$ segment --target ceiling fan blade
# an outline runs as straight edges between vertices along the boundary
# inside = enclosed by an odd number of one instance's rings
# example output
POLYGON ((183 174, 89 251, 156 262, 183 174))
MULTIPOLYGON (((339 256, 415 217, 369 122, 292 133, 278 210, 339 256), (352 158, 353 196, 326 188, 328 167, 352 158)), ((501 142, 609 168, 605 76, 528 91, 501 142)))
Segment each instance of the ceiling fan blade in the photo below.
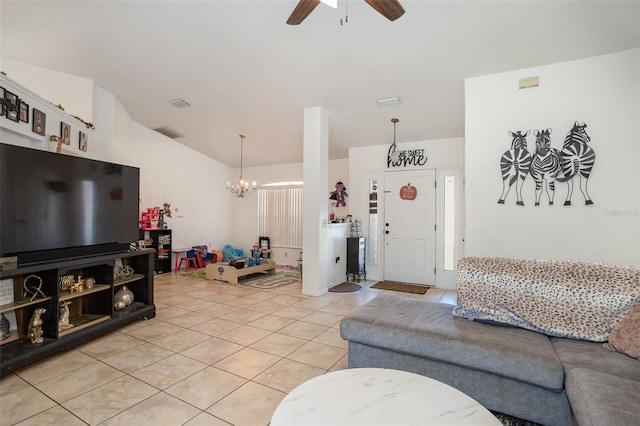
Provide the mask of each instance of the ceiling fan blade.
POLYGON ((320 2, 320 0, 300 0, 288 19, 286 23, 290 25, 297 25, 301 23, 315 8, 320 2))
POLYGON ((401 17, 405 12, 405 11, 401 5, 397 0, 365 0, 368 4, 381 14, 391 21, 393 21, 401 17))

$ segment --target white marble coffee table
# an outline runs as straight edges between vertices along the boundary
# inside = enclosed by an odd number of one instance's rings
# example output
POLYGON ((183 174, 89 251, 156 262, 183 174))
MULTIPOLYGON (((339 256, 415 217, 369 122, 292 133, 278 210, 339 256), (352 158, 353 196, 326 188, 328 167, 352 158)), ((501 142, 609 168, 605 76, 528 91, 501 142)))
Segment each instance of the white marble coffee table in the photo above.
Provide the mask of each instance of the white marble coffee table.
POLYGON ((328 373, 314 378, 298 386, 285 397, 274 412, 270 426, 307 425, 462 425, 485 426, 500 426, 501 424, 490 412, 470 397, 450 386, 424 376, 397 370, 370 368, 357 368, 328 373))

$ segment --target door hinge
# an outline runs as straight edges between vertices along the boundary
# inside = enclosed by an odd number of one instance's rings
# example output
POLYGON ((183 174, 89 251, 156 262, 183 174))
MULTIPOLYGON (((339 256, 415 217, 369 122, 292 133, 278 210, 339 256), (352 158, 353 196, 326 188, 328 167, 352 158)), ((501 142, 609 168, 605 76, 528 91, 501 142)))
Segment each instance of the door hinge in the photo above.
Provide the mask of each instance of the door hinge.
POLYGON ((437 187, 437 181, 434 181, 434 187, 437 187))
POLYGON ((437 231, 437 226, 438 225, 434 224, 434 231, 437 231))
POLYGON ((434 274, 436 274, 436 268, 434 265, 434 274))

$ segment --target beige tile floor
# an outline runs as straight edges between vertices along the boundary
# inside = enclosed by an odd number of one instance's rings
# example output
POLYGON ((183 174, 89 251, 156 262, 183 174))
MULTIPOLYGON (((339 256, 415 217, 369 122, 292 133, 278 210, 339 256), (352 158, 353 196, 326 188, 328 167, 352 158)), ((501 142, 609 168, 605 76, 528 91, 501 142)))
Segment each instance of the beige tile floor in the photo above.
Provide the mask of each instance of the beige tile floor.
POLYGON ((320 297, 302 296, 300 283, 265 291, 213 281, 206 281, 170 273, 155 276, 156 317, 147 321, 137 321, 107 335, 18 371, 0 380, 0 425, 188 425, 267 425, 276 407, 286 394, 301 383, 326 372, 347 368, 347 344, 339 335, 339 320, 380 294, 385 293, 455 304, 456 292, 432 288, 424 295, 413 295, 368 288, 375 282, 364 281, 362 290, 352 293, 329 293, 320 297))

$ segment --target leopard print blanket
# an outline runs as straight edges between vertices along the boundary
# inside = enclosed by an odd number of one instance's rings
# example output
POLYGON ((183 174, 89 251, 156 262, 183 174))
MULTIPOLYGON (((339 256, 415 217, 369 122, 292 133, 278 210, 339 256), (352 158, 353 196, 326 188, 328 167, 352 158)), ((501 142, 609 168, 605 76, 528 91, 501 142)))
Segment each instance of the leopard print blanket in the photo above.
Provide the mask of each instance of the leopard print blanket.
POLYGON ((640 298, 640 267, 551 260, 526 260, 495 258, 468 257, 459 260, 457 270, 457 305, 454 310, 454 315, 470 319, 491 321, 508 324, 553 336, 587 340, 599 342, 607 341, 610 332, 640 298))

